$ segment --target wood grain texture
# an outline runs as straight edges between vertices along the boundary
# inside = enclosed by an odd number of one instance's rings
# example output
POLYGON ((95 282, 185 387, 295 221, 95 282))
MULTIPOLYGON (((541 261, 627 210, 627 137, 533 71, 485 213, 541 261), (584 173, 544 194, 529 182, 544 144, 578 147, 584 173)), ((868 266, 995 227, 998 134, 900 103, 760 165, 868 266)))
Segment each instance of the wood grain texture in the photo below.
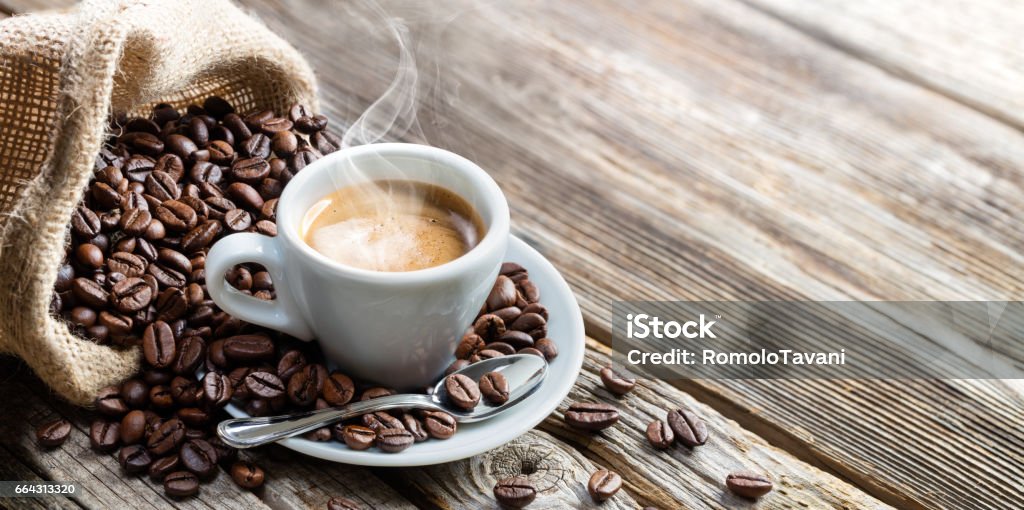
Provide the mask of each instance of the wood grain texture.
MULTIPOLYGON (((570 280, 586 313, 589 334, 606 340, 613 299, 1015 299, 1021 295, 1020 167, 1024 164, 1024 139, 1018 131, 977 111, 849 56, 741 3, 694 0, 684 4, 647 2, 628 9, 616 2, 522 2, 487 5, 430 22, 418 54, 422 70, 443 69, 429 79, 420 118, 427 140, 468 156, 492 172, 510 198, 516 232, 542 251, 570 280)), ((1013 453, 1023 441, 1019 397, 998 382, 853 383, 833 381, 751 382, 691 381, 679 384, 747 426, 811 462, 836 471, 889 502, 911 508, 939 507, 988 508, 1021 504, 1020 471, 1013 453)), ((387 85, 396 62, 395 49, 360 13, 340 8, 337 25, 304 22, 299 1, 284 9, 253 0, 245 3, 307 54, 321 75, 324 101, 336 118, 355 118, 387 85)))
POLYGON ((1024 126, 1024 57, 1016 36, 1024 24, 1024 14, 1015 3, 998 0, 967 1, 957 0, 938 0, 925 5, 911 0, 845 2, 837 0, 817 1, 795 0, 744 0, 818 38, 901 77, 916 82, 1020 128, 1024 126))

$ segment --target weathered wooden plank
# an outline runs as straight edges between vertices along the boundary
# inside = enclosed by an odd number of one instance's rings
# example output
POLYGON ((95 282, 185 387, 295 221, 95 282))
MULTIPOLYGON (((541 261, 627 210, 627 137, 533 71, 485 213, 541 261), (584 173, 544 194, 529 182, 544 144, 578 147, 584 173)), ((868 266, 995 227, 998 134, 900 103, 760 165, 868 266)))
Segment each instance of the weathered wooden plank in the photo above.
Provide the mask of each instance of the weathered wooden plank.
POLYGON ((743 0, 810 34, 894 74, 937 91, 1020 128, 1024 126, 1024 85, 1024 57, 1015 36, 1024 24, 1024 15, 1016 3, 998 0, 971 1, 943 0, 930 2, 925 6, 912 0, 843 2, 838 0, 817 1, 799 0, 743 0))
MULTIPOLYGON (((1020 133, 969 108, 889 75, 739 3, 696 0, 683 4, 646 2, 639 6, 611 2, 503 3, 455 14, 440 37, 425 37, 418 54, 422 70, 443 69, 423 81, 449 92, 427 97, 420 109, 428 140, 471 157, 492 172, 510 197, 516 231, 556 263, 577 291, 592 335, 607 338, 611 302, 616 299, 990 299, 1020 297, 1020 175, 1024 146, 1020 133)), ((1020 505, 1019 474, 1010 455, 1024 438, 1007 424, 1021 423, 1016 399, 997 383, 860 384, 822 381, 752 383, 698 380, 684 387, 806 459, 835 470, 890 502, 910 507, 1020 505), (948 423, 1004 424, 983 443, 943 426, 948 423), (968 460, 950 458, 949 450, 972 452, 968 460), (937 417, 932 401, 953 404, 937 417)), ((273 28, 304 50, 320 73, 324 99, 335 118, 352 118, 388 85, 396 49, 382 40, 380 26, 345 9, 335 25, 308 22, 298 1, 285 10, 252 0, 245 2, 273 28)))
MULTIPOLYGON (((0 443, 0 480, 37 481, 46 481, 35 472, 31 466, 23 464, 22 460, 12 454, 0 443)), ((11 506, 27 509, 76 509, 80 508, 74 501, 62 496, 49 496, 36 498, 19 498, 11 506)), ((5 500, 8 504, 15 500, 5 500)))

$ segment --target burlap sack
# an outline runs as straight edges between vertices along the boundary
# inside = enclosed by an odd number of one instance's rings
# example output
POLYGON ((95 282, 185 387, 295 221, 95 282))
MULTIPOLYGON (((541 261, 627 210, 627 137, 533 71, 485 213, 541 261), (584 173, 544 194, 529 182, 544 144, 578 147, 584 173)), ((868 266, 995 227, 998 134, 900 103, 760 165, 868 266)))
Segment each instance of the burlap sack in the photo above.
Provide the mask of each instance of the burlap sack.
POLYGON ((167 102, 181 107, 216 93, 234 103, 239 111, 268 108, 283 111, 296 100, 315 108, 315 82, 310 67, 295 49, 225 0, 87 0, 70 11, 13 17, 0 22, 0 318, 0 350, 20 356, 58 394, 75 403, 89 405, 98 390, 132 375, 139 369, 139 349, 118 349, 98 345, 74 336, 64 322, 50 316, 48 310, 57 269, 63 259, 69 218, 89 181, 111 112, 146 111, 152 103, 167 102))

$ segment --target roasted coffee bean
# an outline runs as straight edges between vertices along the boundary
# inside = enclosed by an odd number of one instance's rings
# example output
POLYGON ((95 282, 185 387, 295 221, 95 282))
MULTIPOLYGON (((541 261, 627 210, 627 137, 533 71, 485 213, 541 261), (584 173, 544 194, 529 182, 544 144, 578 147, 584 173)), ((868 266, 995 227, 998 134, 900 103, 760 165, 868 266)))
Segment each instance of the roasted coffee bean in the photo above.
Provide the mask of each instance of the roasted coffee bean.
POLYGON ((121 449, 118 456, 119 463, 126 473, 131 474, 139 474, 147 471, 152 462, 150 455, 146 449, 140 445, 132 444, 121 449))
POLYGON ((657 449, 665 449, 671 446, 674 441, 674 433, 671 428, 662 420, 654 420, 647 425, 646 436, 650 444, 657 449))
POLYGON ((519 317, 523 313, 518 307, 514 306, 507 307, 492 311, 491 313, 501 318, 504 323, 509 324, 519 317))
POLYGON ((504 354, 502 352, 485 348, 485 349, 479 351, 469 358, 470 363, 475 363, 479 361, 503 356, 504 354))
POLYGON ((272 290, 273 286, 272 280, 270 274, 266 271, 259 271, 253 274, 253 290, 272 290))
POLYGON ((118 311, 127 314, 131 314, 144 309, 152 302, 155 291, 146 281, 140 278, 126 278, 113 286, 110 296, 111 300, 118 311))
POLYGON ((426 441, 430 436, 426 429, 422 420, 418 418, 413 414, 407 412, 402 415, 401 420, 404 427, 413 437, 415 442, 419 442, 426 441))
POLYGON ((294 133, 287 131, 279 131, 272 136, 271 143, 272 151, 279 157, 286 157, 294 153, 298 146, 298 140, 294 133))
POLYGON ((505 343, 511 346, 515 350, 517 350, 529 347, 533 347, 535 343, 534 339, 528 334, 521 331, 509 330, 497 337, 497 341, 505 343))
POLYGON ((332 497, 327 504, 327 510, 362 510, 363 507, 354 501, 347 498, 339 497, 332 497))
POLYGON ((224 349, 225 355, 231 359, 238 361, 251 361, 265 359, 273 355, 275 347, 273 341, 266 334, 253 334, 249 335, 238 335, 225 339, 224 349))
POLYGON ((271 153, 271 139, 263 133, 257 133, 245 139, 240 146, 239 151, 242 155, 251 158, 259 158, 266 159, 270 157, 271 153))
POLYGON ((163 321, 156 321, 145 329, 143 336, 143 351, 145 359, 148 364, 156 368, 164 368, 169 366, 175 361, 177 354, 175 338, 168 324, 163 321))
POLYGON ((625 377, 617 373, 610 366, 603 368, 600 372, 600 376, 605 388, 617 396, 621 396, 627 394, 635 387, 636 379, 625 377))
POLYGON ((430 436, 436 439, 447 439, 453 436, 457 429, 457 423, 454 417, 447 413, 439 411, 429 411, 424 414, 424 421, 425 427, 430 436))
POLYGON ((130 379, 121 384, 120 391, 120 395, 127 405, 133 408, 144 408, 148 402, 149 389, 146 383, 138 379, 130 379))
POLYGON ((546 322, 541 315, 534 313, 524 313, 508 327, 512 330, 521 331, 529 333, 542 327, 546 327, 546 322))
POLYGON ((43 424, 36 429, 36 437, 39 444, 45 447, 55 447, 59 446, 65 442, 70 434, 73 425, 68 421, 63 419, 60 419, 43 424))
POLYGON ((215 373, 217 372, 208 372, 204 377, 203 381, 204 395, 207 403, 215 407, 221 407, 227 404, 232 397, 233 391, 231 382, 226 375, 215 373))
POLYGON ((277 366, 277 375, 283 380, 289 380, 292 375, 306 366, 307 362, 305 357, 300 350, 291 350, 282 355, 277 366))
POLYGON ((182 466, 204 480, 216 473, 216 452, 212 446, 206 441, 201 439, 195 439, 187 441, 183 444, 179 453, 179 458, 182 466))
POLYGON ((183 135, 177 134, 171 134, 165 138, 165 149, 176 155, 184 161, 190 161, 193 153, 200 149, 193 140, 183 135))
POLYGON ((176 155, 172 154, 164 154, 159 157, 154 165, 153 172, 163 172, 171 176, 176 181, 181 179, 184 175, 185 168, 182 159, 176 155))
POLYGON ((557 357, 558 353, 557 347, 553 341, 547 338, 542 338, 535 341, 534 346, 538 351, 542 352, 545 358, 550 361, 557 357))
POLYGON ((516 287, 514 281, 503 275, 499 275, 486 301, 486 306, 488 310, 493 311, 508 307, 514 306, 516 299, 516 287))
POLYGON ((353 381, 347 376, 339 372, 333 372, 325 380, 322 394, 325 401, 333 406, 341 406, 346 404, 353 399, 355 388, 353 381))
POLYGON ((262 486, 265 478, 264 471, 258 466, 251 462, 243 462, 235 462, 231 467, 230 474, 233 481, 242 488, 253 490, 262 486))
POLYGON ((460 374, 452 374, 447 377, 445 381, 445 388, 448 400, 455 406, 465 410, 471 410, 479 403, 481 395, 477 383, 467 376, 460 374))
POLYGON ((597 431, 605 429, 615 424, 619 418, 619 414, 615 407, 602 403, 577 402, 569 406, 564 415, 565 422, 575 428, 586 430, 597 431))
POLYGON ((158 284, 159 288, 177 288, 184 287, 187 283, 187 278, 184 274, 169 267, 162 263, 151 263, 147 268, 147 274, 152 276, 158 284))
POLYGON ((81 244, 75 251, 76 260, 83 266, 93 270, 98 269, 103 266, 104 262, 103 250, 93 244, 81 244))
POLYGON ((73 281, 75 277, 75 272, 73 267, 69 264, 64 263, 58 269, 55 287, 56 292, 66 292, 71 290, 73 281))
POLYGON ((177 376, 170 382, 170 390, 175 402, 181 406, 191 406, 196 404, 200 401, 202 394, 202 390, 196 381, 190 377, 177 376))
POLYGON ((142 258, 131 253, 123 252, 116 252, 107 259, 107 266, 110 272, 120 273, 127 277, 139 277, 143 275, 147 266, 147 262, 142 258))
POLYGON ((83 206, 79 206, 73 211, 71 222, 72 232, 83 239, 91 239, 101 231, 101 225, 100 218, 91 210, 83 206))
POLYGON ((318 159, 318 155, 312 148, 303 146, 300 144, 298 150, 288 158, 288 163, 292 170, 296 173, 300 171, 313 162, 318 159))
POLYGON ((116 448, 120 440, 119 423, 115 422, 109 422, 102 420, 96 420, 91 424, 90 431, 90 444, 93 449, 102 453, 111 452, 116 448))
POLYGON ((146 178, 144 184, 147 193, 161 202, 178 199, 180 196, 180 191, 174 177, 165 172, 153 170, 146 178))
POLYGON ((182 443, 185 433, 185 425, 177 418, 170 418, 159 426, 147 439, 146 445, 150 453, 159 456, 163 455, 175 449, 182 443))
POLYGON ((516 476, 499 480, 495 485, 493 489, 493 494, 495 498, 501 506, 509 508, 523 508, 527 506, 535 500, 537 493, 536 489, 530 482, 526 476, 516 476))
POLYGON ((479 335, 473 334, 467 334, 462 339, 456 349, 455 354, 456 358, 461 359, 467 359, 478 351, 483 349, 485 345, 484 341, 479 335))
POLYGON ((127 160, 122 170, 127 179, 130 183, 129 189, 136 193, 141 194, 145 189, 142 184, 155 167, 155 161, 147 156, 139 155, 134 155, 127 160), (137 183, 140 186, 132 186, 137 183))
POLYGON ((486 345, 484 350, 490 350, 498 352, 504 355, 511 355, 516 353, 516 349, 507 343, 499 341, 495 342, 492 342, 486 345))
POLYGON ((158 295, 156 303, 157 319, 161 321, 174 321, 184 316, 188 308, 188 302, 184 293, 178 288, 172 288, 166 289, 158 295))
POLYGON ((315 376, 311 376, 310 372, 304 368, 291 376, 288 382, 287 389, 287 395, 289 400, 294 404, 301 407, 309 406, 314 403, 318 393, 316 386, 315 376))
POLYGON ((278 202, 277 198, 265 201, 264 205, 261 209, 261 219, 266 220, 272 221, 276 221, 276 207, 278 202))
POLYGON ((329 427, 320 427, 304 434, 303 437, 308 440, 318 442, 323 442, 330 441, 332 437, 329 427))
POLYGON ((388 428, 377 431, 377 435, 376 444, 379 449, 388 453, 397 453, 406 449, 414 443, 414 439, 411 433, 403 428, 388 428))
POLYGON ((209 114, 219 119, 235 111, 231 103, 224 99, 218 96, 210 96, 204 100, 202 107, 209 114))
POLYGON ((153 241, 158 241, 164 239, 166 236, 166 230, 163 224, 160 220, 154 218, 151 221, 146 231, 143 235, 146 239, 153 241))
POLYGON ((260 130, 270 136, 272 136, 278 133, 287 131, 291 129, 293 124, 290 120, 280 117, 274 117, 263 121, 260 125, 260 130))
POLYGON ((169 496, 181 498, 192 496, 198 493, 200 485, 198 476, 188 471, 176 471, 168 474, 164 477, 163 481, 165 493, 169 496))
POLYGON ((136 245, 134 253, 145 259, 151 263, 157 260, 158 256, 158 249, 149 241, 143 238, 138 238, 136 241, 136 245))
POLYGON ((182 200, 169 200, 159 205, 155 210, 156 216, 168 229, 178 232, 187 232, 196 226, 198 220, 198 216, 195 210, 182 200))
MULTIPOLYGON (((268 177, 261 180, 257 188, 257 190, 264 199, 264 207, 266 206, 266 201, 277 199, 283 191, 284 184, 279 180, 268 177)), ((263 208, 261 207, 261 213, 263 208)))
POLYGON ((245 183, 254 184, 269 176, 270 172, 270 164, 262 157, 250 157, 252 158, 241 159, 234 162, 231 167, 231 177, 236 181, 240 181, 245 183))
POLYGON ((164 385, 156 385, 149 389, 149 400, 152 406, 157 409, 166 409, 171 407, 174 403, 172 393, 169 387, 164 385))
POLYGON ((246 386, 252 394, 262 398, 271 399, 283 395, 286 389, 285 385, 278 376, 268 372, 257 371, 248 375, 245 379, 246 386))
POLYGON ((467 359, 457 359, 450 365, 446 369, 444 375, 447 376, 452 374, 464 368, 470 364, 467 359))
POLYGON ((528 276, 527 270, 519 264, 512 262, 505 262, 501 265, 499 273, 508 277, 514 281, 520 280, 528 276))
POLYGON ((251 216, 247 211, 240 209, 234 209, 225 213, 224 221, 224 225, 229 231, 236 232, 241 232, 246 230, 251 226, 252 222, 251 216))
MULTIPOLYGON (((210 419, 210 415, 205 409, 196 407, 180 408, 175 415, 185 424, 191 427, 204 427, 210 419)), ((188 436, 188 432, 186 430, 186 436, 188 436)))
POLYGON ((389 413, 384 411, 380 411, 361 415, 362 424, 375 431, 378 431, 389 428, 400 429, 404 428, 402 421, 389 413))
POLYGON ((193 374, 205 356, 205 342, 201 337, 192 335, 182 338, 178 347, 178 355, 172 367, 173 371, 177 374, 193 374))
POLYGON ((147 132, 135 132, 130 134, 129 139, 124 141, 138 152, 144 154, 154 157, 160 155, 164 148, 164 144, 155 134, 147 132))
MULTIPOLYGON (((102 182, 94 182, 90 187, 90 194, 93 200, 94 205, 105 211, 118 207, 120 205, 121 197, 120 193, 115 189, 109 185, 102 182)), ((102 226, 102 217, 101 219, 101 228, 102 226)))
POLYGON ((588 483, 588 492, 595 501, 600 502, 607 500, 614 496, 620 489, 622 485, 622 478, 617 473, 607 470, 602 469, 595 472, 591 477, 588 483))
POLYGON ((486 342, 494 341, 507 330, 503 320, 495 315, 491 314, 486 314, 479 317, 474 324, 475 333, 481 337, 486 342))
POLYGON ((178 455, 175 454, 157 459, 150 464, 148 471, 150 478, 154 481, 163 481, 168 474, 180 469, 180 461, 178 455))
POLYGON ((209 129, 207 123, 200 117, 193 117, 190 121, 187 129, 188 137, 195 142, 196 146, 200 148, 206 148, 209 143, 209 129))
POLYGON ((726 479, 726 484, 730 491, 739 496, 751 499, 756 499, 765 495, 771 491, 773 487, 772 482, 770 478, 762 474, 750 471, 738 471, 729 474, 726 479))
POLYGON ((95 399, 95 405, 97 410, 101 413, 106 415, 119 417, 128 411, 127 405, 121 397, 119 388, 115 386, 109 386, 101 389, 98 393, 95 399))
POLYGON ((134 236, 140 236, 144 235, 152 219, 150 212, 144 208, 126 209, 121 216, 119 225, 126 234, 134 236))
POLYGON ((108 298, 108 293, 103 286, 88 278, 79 277, 72 280, 72 294, 78 301, 86 305, 96 308, 100 308, 106 306, 108 298))
POLYGON ((493 405, 501 405, 508 401, 509 397, 509 387, 506 377, 499 372, 490 372, 481 377, 479 384, 479 390, 483 397, 485 399, 493 405))
POLYGON ((72 322, 81 326, 87 328, 95 324, 97 317, 96 313, 92 309, 85 307, 74 307, 70 313, 69 318, 72 322))
POLYGON ((667 413, 667 421, 679 442, 691 448, 705 444, 708 438, 708 432, 705 423, 694 413, 685 407, 680 409, 672 410, 667 413))
POLYGON ((221 231, 221 225, 219 221, 209 220, 188 231, 182 238, 181 243, 181 248, 187 253, 194 253, 210 245, 221 231))
POLYGON ((376 440, 376 432, 372 429, 367 427, 355 425, 345 425, 338 424, 334 430, 336 439, 343 442, 350 448, 358 451, 365 450, 373 446, 376 440))
POLYGON ((263 235, 271 237, 275 237, 277 233, 276 225, 272 222, 262 220, 257 222, 253 228, 255 232, 263 235))
POLYGON ((131 445, 141 442, 144 438, 146 431, 146 417, 143 411, 139 410, 134 410, 127 413, 122 419, 120 426, 121 442, 126 445, 131 445))

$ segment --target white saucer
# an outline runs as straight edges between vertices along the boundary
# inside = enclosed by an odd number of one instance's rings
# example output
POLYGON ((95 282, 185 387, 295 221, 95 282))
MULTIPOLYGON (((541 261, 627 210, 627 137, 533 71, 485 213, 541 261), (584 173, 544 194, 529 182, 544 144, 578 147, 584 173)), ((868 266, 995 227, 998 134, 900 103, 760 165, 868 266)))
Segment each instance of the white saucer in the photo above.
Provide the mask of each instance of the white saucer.
MULTIPOLYGON (((431 439, 414 445, 399 453, 391 454, 377 450, 355 451, 336 441, 316 442, 300 438, 291 438, 279 442, 285 447, 318 458, 355 465, 394 467, 429 465, 459 460, 488 451, 504 444, 529 431, 548 416, 568 393, 576 380, 582 365, 585 348, 585 335, 581 312, 572 291, 556 269, 538 252, 521 240, 512 236, 505 260, 519 263, 529 271, 530 278, 541 290, 541 301, 549 310, 548 336, 556 343, 559 354, 550 364, 548 373, 541 387, 528 398, 500 416, 481 422, 469 424, 459 424, 457 433, 449 440, 431 439)), ((225 408, 233 417, 248 417, 246 413, 236 405, 230 404, 225 408)))

